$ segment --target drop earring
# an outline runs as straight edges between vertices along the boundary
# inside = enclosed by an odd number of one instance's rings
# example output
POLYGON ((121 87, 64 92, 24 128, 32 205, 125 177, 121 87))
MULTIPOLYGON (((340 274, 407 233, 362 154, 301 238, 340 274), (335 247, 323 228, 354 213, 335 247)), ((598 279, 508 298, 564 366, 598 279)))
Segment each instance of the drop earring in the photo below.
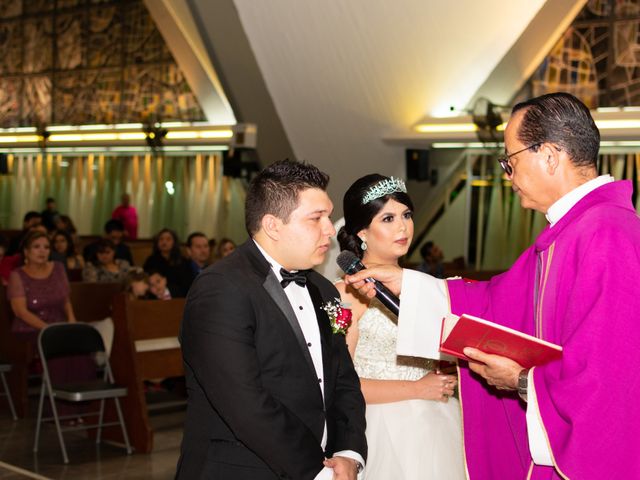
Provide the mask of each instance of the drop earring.
POLYGON ((361 239, 361 242, 360 247, 362 251, 366 251, 367 249, 367 244, 365 240, 363 239, 361 239))

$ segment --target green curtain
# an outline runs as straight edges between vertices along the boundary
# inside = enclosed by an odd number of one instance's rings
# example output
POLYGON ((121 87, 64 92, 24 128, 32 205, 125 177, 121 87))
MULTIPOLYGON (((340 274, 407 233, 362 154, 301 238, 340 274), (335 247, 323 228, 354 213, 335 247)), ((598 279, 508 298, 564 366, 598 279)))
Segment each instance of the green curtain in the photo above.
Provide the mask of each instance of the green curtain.
POLYGON ((493 168, 492 176, 493 180, 490 187, 483 188, 490 188, 490 201, 486 223, 486 227, 484 241, 483 256, 481 266, 481 270, 493 270, 506 268, 505 263, 505 253, 508 239, 507 216, 507 205, 503 192, 502 169, 498 162, 491 161, 490 164, 493 168))
POLYGON ((146 238, 165 227, 175 229, 182 240, 191 232, 198 230, 213 238, 229 237, 240 243, 247 237, 244 227, 244 208, 245 188, 242 180, 222 176, 222 156, 218 152, 211 154, 196 154, 189 156, 155 156, 150 154, 117 156, 106 153, 73 156, 51 155, 9 155, 10 175, 0 177, 0 228, 21 229, 22 216, 29 210, 43 210, 46 197, 55 197, 60 212, 71 216, 80 235, 99 234, 124 192, 131 194, 131 203, 137 208, 139 220, 139 237, 146 238))

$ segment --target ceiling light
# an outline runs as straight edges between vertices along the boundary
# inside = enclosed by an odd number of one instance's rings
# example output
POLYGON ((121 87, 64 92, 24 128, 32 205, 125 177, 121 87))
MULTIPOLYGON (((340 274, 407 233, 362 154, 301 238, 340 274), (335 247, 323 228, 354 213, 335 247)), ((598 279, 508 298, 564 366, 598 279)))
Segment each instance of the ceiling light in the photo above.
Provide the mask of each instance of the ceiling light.
POLYGON ((420 124, 415 127, 415 130, 421 133, 437 133, 470 132, 474 132, 477 130, 477 126, 472 123, 451 123, 449 124, 420 124))

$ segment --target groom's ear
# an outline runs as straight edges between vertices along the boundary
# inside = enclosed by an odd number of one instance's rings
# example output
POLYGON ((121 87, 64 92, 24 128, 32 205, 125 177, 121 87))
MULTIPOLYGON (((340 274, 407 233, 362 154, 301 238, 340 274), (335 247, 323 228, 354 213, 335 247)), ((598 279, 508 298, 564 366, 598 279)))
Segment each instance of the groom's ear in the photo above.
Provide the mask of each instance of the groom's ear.
POLYGON ((272 240, 276 241, 280 239, 281 232, 281 228, 283 223, 281 219, 271 214, 266 214, 262 219, 261 223, 263 232, 272 240))

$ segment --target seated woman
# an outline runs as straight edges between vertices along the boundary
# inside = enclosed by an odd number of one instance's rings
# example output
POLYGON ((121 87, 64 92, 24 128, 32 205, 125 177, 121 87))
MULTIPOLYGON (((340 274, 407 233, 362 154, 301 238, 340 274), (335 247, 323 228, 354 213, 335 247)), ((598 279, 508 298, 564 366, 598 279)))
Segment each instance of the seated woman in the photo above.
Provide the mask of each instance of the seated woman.
MULTIPOLYGON (((50 242, 45 232, 32 231, 23 239, 22 250, 24 265, 13 270, 9 277, 7 295, 15 316, 12 328, 16 336, 33 343, 35 347, 39 331, 50 324, 65 322, 75 322, 76 320, 69 296, 69 286, 64 267, 60 262, 49 261, 50 251, 50 242)), ((88 379, 95 375, 95 365, 90 357, 79 357, 72 360, 65 358, 49 360, 49 371, 54 381, 63 383, 88 379)), ((77 413, 78 409, 59 409, 60 414, 77 413)))
MULTIPOLYGON (((22 249, 24 265, 12 271, 9 277, 7 295, 16 318, 13 327, 13 332, 31 333, 35 334, 49 324, 66 321, 75 322, 75 317, 69 298, 69 288, 64 267, 58 262, 49 262, 50 244, 47 234, 39 231, 32 231, 24 238, 22 249)), ((34 342, 37 335, 33 335, 34 342)))
POLYGON ((32 232, 36 231, 47 234, 46 228, 42 224, 38 224, 29 227, 22 232, 21 232, 19 236, 13 239, 19 238, 19 243, 17 244, 15 252, 8 254, 11 250, 11 244, 14 242, 9 242, 9 246, 5 252, 4 256, 0 260, 0 281, 4 286, 8 285, 10 273, 24 264, 23 255, 20 248, 23 243, 25 238, 32 232))
POLYGON ((154 238, 153 251, 144 263, 144 270, 151 275, 153 271, 160 272, 166 279, 169 287, 174 297, 185 297, 192 280, 192 273, 188 260, 182 256, 178 239, 177 234, 172 230, 165 228, 160 231, 154 238))
POLYGON ((83 280, 86 282, 109 283, 124 283, 127 274, 130 269, 130 264, 125 260, 119 259, 115 259, 115 245, 109 239, 101 239, 96 248, 96 259, 92 262, 87 263, 83 272, 83 280))
POLYGON ((217 256, 216 254, 218 260, 223 258, 229 255, 235 250, 236 246, 235 242, 228 238, 222 238, 218 245, 217 252, 217 256))
POLYGON ((63 230, 56 230, 52 237, 53 250, 58 253, 65 260, 66 270, 74 270, 83 269, 85 266, 84 258, 76 252, 75 245, 69 233, 63 230))
POLYGON ((72 239, 74 244, 79 245, 79 237, 77 233, 77 230, 73 221, 68 215, 58 215, 54 221, 56 230, 60 230, 64 231, 68 233, 72 239))

